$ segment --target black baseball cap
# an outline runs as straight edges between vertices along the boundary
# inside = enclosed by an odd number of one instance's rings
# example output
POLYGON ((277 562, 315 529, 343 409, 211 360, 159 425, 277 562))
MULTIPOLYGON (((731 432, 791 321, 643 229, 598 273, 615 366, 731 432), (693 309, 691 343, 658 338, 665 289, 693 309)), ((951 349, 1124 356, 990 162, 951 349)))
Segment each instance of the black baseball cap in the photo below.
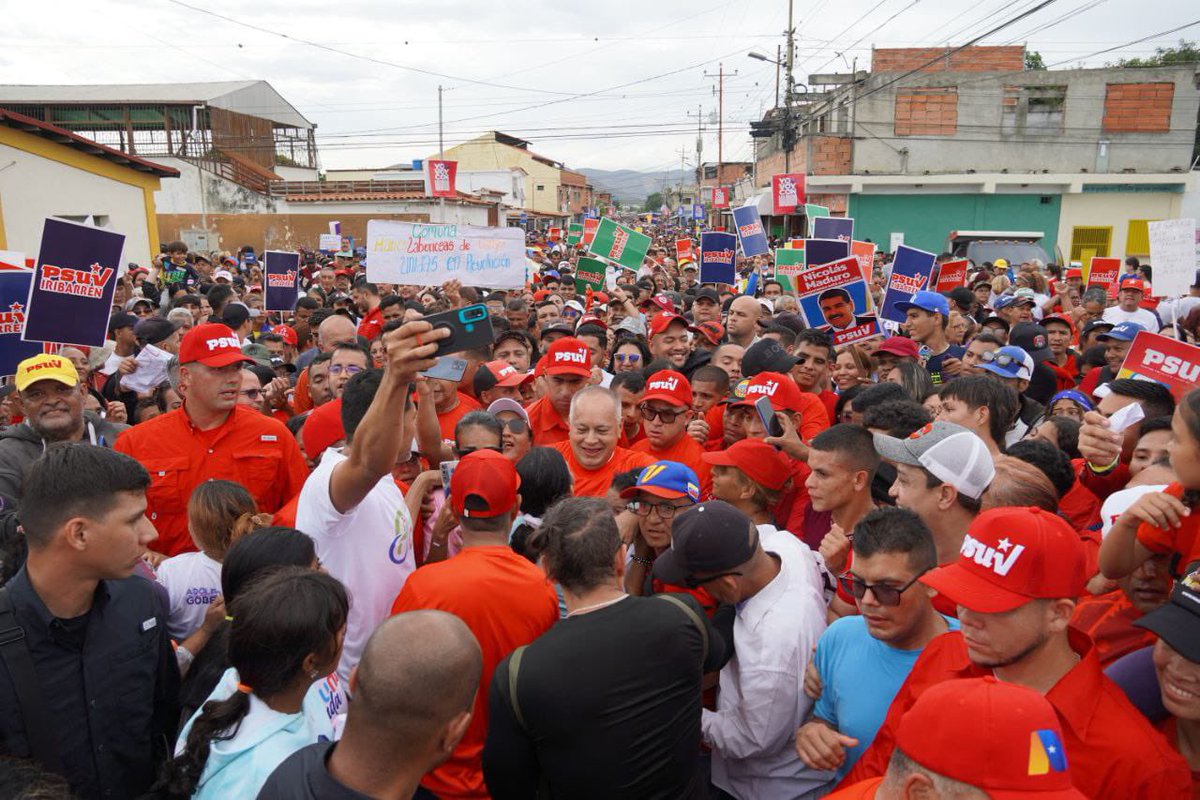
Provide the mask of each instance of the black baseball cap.
POLYGON ((786 374, 796 365, 797 359, 787 353, 784 347, 776 340, 772 338, 763 338, 751 345, 745 352, 742 359, 742 374, 746 377, 752 377, 762 372, 774 372, 786 374))
POLYGON ((138 323, 139 318, 131 313, 121 311, 112 315, 108 324, 108 332, 110 335, 115 331, 122 328, 133 327, 138 323))
POLYGON ((1099 328, 1103 328, 1106 332, 1115 327, 1115 324, 1102 319, 1094 319, 1085 324, 1080 334, 1080 339, 1086 339, 1091 333, 1099 328))
POLYGON ((749 517, 728 503, 717 499, 689 508, 676 516, 672 526, 672 546, 655 560, 653 571, 655 578, 672 585, 686 585, 691 576, 723 572, 734 569, 750 560, 759 544, 757 530, 749 517))
POLYGON ((721 302, 718 292, 713 287, 705 286, 698 289, 695 293, 695 300, 704 299, 710 300, 712 302, 718 304, 721 302))
POLYGON ((135 335, 147 344, 157 344, 169 338, 178 328, 176 324, 160 316, 152 316, 140 320, 135 327, 135 335))
POLYGON ((1200 569, 1183 577, 1174 587, 1169 602, 1146 614, 1132 624, 1153 632, 1187 660, 1196 663, 1200 663, 1200 569))
POLYGON ((1048 335, 1044 326, 1038 323, 1026 322, 1021 322, 1013 326, 1009 335, 1008 344, 1014 346, 1022 348, 1033 358, 1035 364, 1039 364, 1053 357, 1048 345, 1048 335))

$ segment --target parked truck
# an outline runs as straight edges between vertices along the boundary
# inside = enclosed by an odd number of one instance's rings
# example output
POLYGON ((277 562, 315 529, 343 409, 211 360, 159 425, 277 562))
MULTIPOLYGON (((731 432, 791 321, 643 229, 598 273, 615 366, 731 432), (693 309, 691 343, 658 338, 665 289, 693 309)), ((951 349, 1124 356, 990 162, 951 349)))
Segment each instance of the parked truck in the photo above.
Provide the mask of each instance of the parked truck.
POLYGON ((1054 262, 1061 263, 1061 254, 1056 252, 1055 257, 1048 254, 1043 246, 1045 232, 1029 231, 964 231, 951 231, 947 238, 946 251, 958 258, 968 258, 977 266, 1003 258, 1012 266, 1035 259, 1045 264, 1054 262))

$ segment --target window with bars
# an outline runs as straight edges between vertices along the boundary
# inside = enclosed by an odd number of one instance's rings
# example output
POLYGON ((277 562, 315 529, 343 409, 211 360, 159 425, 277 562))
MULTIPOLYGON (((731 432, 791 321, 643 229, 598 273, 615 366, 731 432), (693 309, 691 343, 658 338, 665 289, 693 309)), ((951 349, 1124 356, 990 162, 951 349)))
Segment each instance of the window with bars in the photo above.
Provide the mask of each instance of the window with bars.
POLYGON ((1092 257, 1109 257, 1111 247, 1112 227, 1090 226, 1077 226, 1072 228, 1071 251, 1070 260, 1088 263, 1092 257))
POLYGON ((1148 229, 1148 223, 1158 220, 1130 220, 1128 224, 1125 255, 1149 256, 1150 252, 1148 229))

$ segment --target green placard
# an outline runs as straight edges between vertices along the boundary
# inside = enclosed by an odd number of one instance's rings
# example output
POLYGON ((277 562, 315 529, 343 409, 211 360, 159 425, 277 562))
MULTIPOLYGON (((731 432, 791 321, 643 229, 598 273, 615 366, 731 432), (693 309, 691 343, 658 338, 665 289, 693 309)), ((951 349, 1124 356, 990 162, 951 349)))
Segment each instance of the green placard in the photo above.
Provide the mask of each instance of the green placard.
POLYGON ((589 249, 592 254, 599 256, 630 270, 636 270, 641 267, 651 242, 652 238, 607 218, 602 218, 589 249))
POLYGON ((583 225, 580 223, 569 223, 567 231, 567 238, 566 240, 568 245, 576 245, 581 242, 583 233, 583 225))
POLYGON ((577 292, 584 293, 589 287, 594 291, 602 291, 604 287, 607 269, 604 263, 596 259, 581 256, 578 261, 575 276, 577 292))
POLYGON ((775 273, 775 278, 782 284, 785 291, 790 292, 795 292, 795 285, 792 278, 804 269, 806 265, 804 249, 779 248, 774 251, 775 273))
POLYGON ((806 219, 806 224, 809 236, 812 236, 813 226, 812 218, 819 217, 826 217, 830 216, 829 209, 823 206, 812 204, 804 204, 804 212, 806 219))

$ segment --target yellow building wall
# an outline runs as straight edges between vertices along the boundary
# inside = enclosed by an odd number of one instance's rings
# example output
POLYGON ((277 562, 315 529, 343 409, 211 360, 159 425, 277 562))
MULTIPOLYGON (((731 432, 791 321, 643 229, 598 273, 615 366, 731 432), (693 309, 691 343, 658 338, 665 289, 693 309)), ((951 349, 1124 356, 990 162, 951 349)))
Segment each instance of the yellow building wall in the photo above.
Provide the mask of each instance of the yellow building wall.
POLYGON ((1127 254, 1127 237, 1130 220, 1155 220, 1176 218, 1180 216, 1183 194, 1163 192, 1112 192, 1108 193, 1066 193, 1062 195, 1058 237, 1058 244, 1062 251, 1064 259, 1069 261, 1073 229, 1077 227, 1108 227, 1112 229, 1109 256, 1124 258, 1127 254))
POLYGON ((558 188, 560 184, 560 170, 536 160, 523 150, 496 142, 489 138, 469 141, 445 150, 445 159, 457 161, 459 170, 492 170, 519 167, 525 170, 525 194, 527 204, 532 210, 548 214, 562 214, 558 201, 558 188), (536 190, 539 185, 543 187, 541 191, 536 190))

